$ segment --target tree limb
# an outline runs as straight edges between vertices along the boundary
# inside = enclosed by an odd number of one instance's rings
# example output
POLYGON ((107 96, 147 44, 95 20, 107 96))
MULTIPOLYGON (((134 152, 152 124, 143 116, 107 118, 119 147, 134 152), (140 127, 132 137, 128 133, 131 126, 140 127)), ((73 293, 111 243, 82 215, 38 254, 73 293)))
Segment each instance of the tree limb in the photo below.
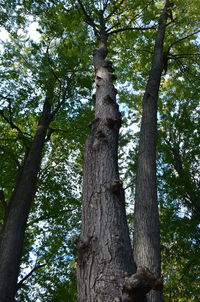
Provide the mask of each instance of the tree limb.
POLYGON ((49 41, 49 46, 48 44, 46 52, 47 58, 49 65, 51 71, 56 80, 60 83, 60 86, 62 84, 61 81, 57 75, 55 71, 51 62, 49 51, 51 41, 50 43, 49 41))
POLYGON ((153 26, 151 27, 145 27, 147 28, 143 27, 129 27, 121 28, 107 33, 110 35, 121 32, 129 30, 143 30, 141 31, 147 30, 151 30, 156 28, 153 26))
POLYGON ((67 95, 68 86, 64 91, 62 97, 62 98, 58 103, 56 107, 51 114, 51 117, 52 119, 59 110, 64 103, 67 95))
POLYGON ((189 56, 200 56, 200 53, 194 53, 192 54, 174 54, 176 55, 173 54, 174 59, 183 58, 189 56))
POLYGON ((0 190, 0 201, 1 201, 5 211, 7 210, 7 204, 5 198, 5 196, 3 190, 0 190))
POLYGON ((103 14, 107 8, 109 0, 108 0, 106 1, 105 1, 103 9, 103 14))
POLYGON ((106 20, 108 20, 118 9, 124 2, 126 0, 121 0, 119 4, 118 5, 114 5, 114 7, 110 14, 106 17, 106 20))
POLYGON ((37 270, 40 268, 44 267, 45 265, 46 264, 41 264, 39 265, 35 265, 33 269, 21 280, 19 281, 17 285, 17 289, 16 292, 23 286, 25 281, 37 270))
POLYGON ((10 125, 11 129, 16 129, 18 132, 18 137, 23 143, 26 149, 29 149, 30 145, 31 142, 29 138, 25 136, 25 132, 24 134, 21 129, 15 124, 14 124, 12 120, 11 110, 9 107, 9 118, 6 116, 3 110, 0 110, 0 114, 6 122, 10 125))
POLYGON ((167 27, 175 22, 178 18, 173 18, 173 20, 172 20, 168 23, 166 24, 166 28, 167 27))
POLYGON ((81 9, 84 14, 86 19, 86 23, 87 23, 91 26, 92 26, 93 29, 96 36, 98 35, 98 31, 97 26, 90 16, 88 14, 81 0, 78 0, 79 6, 80 4, 81 9))
POLYGON ((106 30, 107 33, 109 33, 109 31, 110 31, 115 27, 121 24, 119 23, 121 22, 118 22, 106 30))
POLYGON ((0 114, 6 122, 10 125, 12 129, 16 129, 21 135, 24 135, 20 128, 13 123, 10 112, 10 108, 9 110, 9 118, 6 116, 3 110, 0 110, 0 114))
POLYGON ((200 32, 200 30, 198 30, 194 32, 193 33, 186 36, 174 42, 169 46, 168 51, 169 52, 172 47, 176 44, 194 35, 200 32))

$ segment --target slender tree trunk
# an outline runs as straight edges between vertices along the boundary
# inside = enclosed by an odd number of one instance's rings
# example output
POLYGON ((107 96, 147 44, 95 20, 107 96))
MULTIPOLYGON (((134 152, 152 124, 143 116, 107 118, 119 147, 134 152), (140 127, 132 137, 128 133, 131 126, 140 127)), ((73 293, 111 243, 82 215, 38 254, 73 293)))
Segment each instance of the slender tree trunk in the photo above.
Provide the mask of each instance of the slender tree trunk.
POLYGON ((100 35, 99 48, 94 51, 93 62, 95 70, 96 93, 95 118, 91 126, 92 132, 86 142, 85 147, 83 196, 82 226, 81 235, 78 244, 78 268, 77 273, 79 302, 91 302, 120 301, 113 298, 121 296, 121 286, 124 280, 125 272, 129 275, 135 272, 135 267, 131 250, 131 246, 126 218, 124 193, 121 182, 119 178, 118 165, 118 138, 121 119, 116 100, 116 90, 113 84, 112 63, 105 60, 108 52, 107 47, 107 35, 103 29, 100 35))
MULTIPOLYGON (((156 176, 156 147, 157 125, 157 102, 162 72, 165 67, 167 58, 164 56, 163 47, 167 19, 171 14, 170 10, 173 4, 168 0, 167 0, 160 18, 155 44, 153 61, 145 93, 143 99, 143 106, 141 128, 139 148, 139 153, 137 166, 136 181, 135 211, 134 216, 134 257, 137 266, 145 266, 151 271, 160 276, 160 232, 158 208, 156 176)), ((148 302, 158 302, 162 301, 162 296, 160 292, 151 291, 148 296, 148 302)))
POLYGON ((22 253, 25 230, 32 200, 35 194, 37 177, 40 167, 42 152, 48 127, 52 119, 52 115, 50 114, 51 108, 47 97, 43 108, 43 112, 39 122, 37 131, 29 150, 20 177, 13 193, 12 197, 8 206, 7 213, 3 229, 1 234, 0 253, 0 302, 13 302, 17 287, 17 281, 22 253))

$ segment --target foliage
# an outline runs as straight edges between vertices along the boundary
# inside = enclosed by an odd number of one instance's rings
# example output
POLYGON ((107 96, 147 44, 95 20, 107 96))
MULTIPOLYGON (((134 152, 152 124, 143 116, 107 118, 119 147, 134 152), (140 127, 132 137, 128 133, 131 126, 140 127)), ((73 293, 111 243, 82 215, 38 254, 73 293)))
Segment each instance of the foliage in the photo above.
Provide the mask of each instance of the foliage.
MULTIPOLYGON (((91 95, 92 85, 91 55, 94 48, 93 34, 85 22, 77 1, 27 1, 1 1, 2 11, 0 17, 0 21, 10 33, 10 40, 2 44, 0 71, 0 106, 10 123, 1 115, 0 120, 0 182, 7 202, 10 197, 21 169, 27 149, 35 133, 45 96, 53 88, 55 94, 53 108, 66 90, 67 96, 61 109, 50 126, 48 140, 44 149, 36 196, 32 206, 27 228, 20 278, 24 277, 34 266, 45 264, 29 277, 18 292, 16 299, 20 301, 76 301, 75 269, 76 239, 79 233, 81 200, 81 180, 84 142, 89 131, 88 125, 93 116, 93 107, 91 95), (40 40, 36 41, 28 37, 28 26, 33 20, 37 22, 40 40), (26 26, 26 31, 19 31, 26 26)), ((164 293, 166 301, 197 301, 199 288, 198 281, 199 233, 196 197, 199 193, 198 156, 198 94, 197 90, 199 77, 198 70, 199 51, 198 40, 193 33, 197 31, 199 22, 198 1, 174 0, 173 17, 175 21, 168 25, 164 49, 169 52, 168 69, 161 82, 158 123, 159 128, 158 145, 158 181, 161 223, 163 270, 165 289, 164 293)), ((138 136, 141 112, 141 101, 149 71, 155 39, 155 30, 139 31, 128 30, 109 36, 110 49, 109 58, 114 62, 118 91, 118 99, 123 116, 124 124, 121 133, 119 158, 121 169, 121 175, 124 181, 129 205, 133 203, 133 199, 138 136)), ((99 10, 107 3, 105 14, 108 16, 116 6, 118 10, 108 21, 107 26, 116 31, 123 27, 157 26, 158 18, 163 1, 125 1, 120 5, 121 1, 90 1, 83 1, 88 12, 98 25, 99 19, 99 10)), ((3 223, 3 205, 0 209, 0 219, 3 223)))

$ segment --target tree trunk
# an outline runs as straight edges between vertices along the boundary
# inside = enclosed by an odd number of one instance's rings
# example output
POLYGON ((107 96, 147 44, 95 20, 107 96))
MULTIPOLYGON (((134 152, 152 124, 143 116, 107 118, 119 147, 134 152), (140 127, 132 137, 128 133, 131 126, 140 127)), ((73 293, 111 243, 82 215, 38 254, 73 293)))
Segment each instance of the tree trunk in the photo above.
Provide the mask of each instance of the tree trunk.
POLYGON ((1 235, 0 252, 0 302, 13 302, 17 287, 17 280, 19 272, 20 262, 22 254, 23 244, 26 226, 32 200, 35 194, 37 177, 40 167, 42 152, 48 127, 52 119, 52 115, 50 113, 51 107, 47 97, 43 108, 43 112, 38 125, 37 131, 29 150, 24 163, 23 169, 13 193, 8 207, 4 225, 1 235))
MULTIPOLYGON (((138 159, 136 177, 136 193, 135 200, 134 223, 134 257, 137 266, 144 266, 153 272, 160 276, 160 232, 158 208, 156 176, 156 147, 157 125, 157 102, 162 72, 166 66, 166 61, 167 59, 163 51, 163 46, 167 19, 171 14, 170 10, 172 6, 171 2, 167 0, 159 21, 158 29, 155 43, 154 54, 150 73, 147 85, 143 99, 143 106, 138 159)), ((162 301, 162 296, 160 292, 151 291, 148 296, 148 302, 158 302, 162 301)))
POLYGON ((97 302, 114 301, 115 298, 121 296, 121 286, 124 282, 125 272, 129 275, 135 272, 135 267, 131 250, 131 246, 126 218, 124 192, 119 176, 118 167, 118 138, 121 119, 116 100, 116 90, 113 84, 112 63, 105 60, 108 52, 107 47, 107 35, 103 30, 100 35, 99 48, 94 53, 93 60, 95 71, 96 93, 95 118, 91 125, 92 132, 86 142, 85 147, 83 195, 82 227, 80 238, 78 244, 78 268, 77 273, 79 302, 97 302))

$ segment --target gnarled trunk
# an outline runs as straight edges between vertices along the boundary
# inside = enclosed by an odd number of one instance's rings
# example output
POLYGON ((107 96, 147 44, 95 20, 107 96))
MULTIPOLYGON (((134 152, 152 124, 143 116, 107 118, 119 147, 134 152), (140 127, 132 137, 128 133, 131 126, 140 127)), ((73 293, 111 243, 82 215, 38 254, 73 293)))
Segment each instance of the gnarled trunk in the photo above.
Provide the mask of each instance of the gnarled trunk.
POLYGON ((114 301, 114 297, 121 297, 122 286, 126 271, 128 275, 135 272, 135 266, 133 260, 125 210, 124 192, 119 178, 118 165, 118 138, 121 119, 116 100, 116 90, 112 82, 114 78, 113 74, 112 63, 105 60, 107 53, 107 36, 104 30, 101 32, 99 43, 99 48, 95 50, 93 60, 95 71, 96 92, 95 99, 95 118, 91 125, 92 132, 85 144, 84 176, 83 191, 83 201, 82 224, 81 235, 78 244, 78 268, 77 272, 78 280, 78 290, 79 302, 97 302, 114 301))

